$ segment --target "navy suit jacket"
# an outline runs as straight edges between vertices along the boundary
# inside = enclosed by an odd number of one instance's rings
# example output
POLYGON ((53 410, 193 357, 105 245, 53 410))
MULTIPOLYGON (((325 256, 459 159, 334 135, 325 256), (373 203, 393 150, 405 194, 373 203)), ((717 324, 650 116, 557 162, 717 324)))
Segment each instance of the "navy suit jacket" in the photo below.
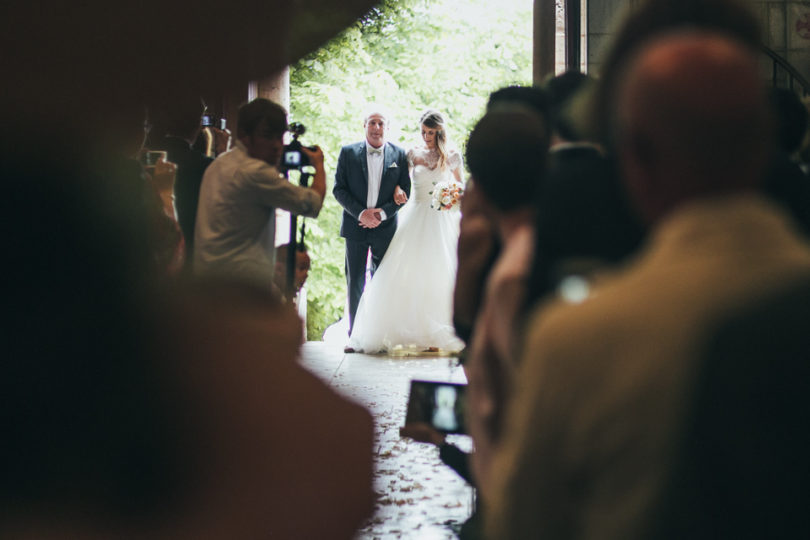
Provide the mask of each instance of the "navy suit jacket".
POLYGON ((344 209, 340 232, 341 237, 362 241, 369 234, 393 234, 397 220, 397 213, 402 206, 395 203, 393 199, 395 188, 398 184, 410 197, 411 184, 406 153, 403 149, 393 144, 386 142, 384 146, 384 162, 379 195, 375 207, 380 208, 385 212, 387 218, 375 229, 365 229, 358 224, 360 213, 367 208, 368 178, 368 170, 366 152, 366 141, 342 147, 338 161, 333 194, 344 209))

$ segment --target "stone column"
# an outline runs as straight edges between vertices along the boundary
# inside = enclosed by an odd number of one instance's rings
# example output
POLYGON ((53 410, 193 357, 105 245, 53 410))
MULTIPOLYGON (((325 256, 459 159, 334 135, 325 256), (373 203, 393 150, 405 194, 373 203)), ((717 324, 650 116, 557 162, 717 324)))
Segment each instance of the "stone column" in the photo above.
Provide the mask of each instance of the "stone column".
MULTIPOLYGON (((256 94, 255 97, 265 98, 280 104, 289 112, 290 102, 290 71, 288 66, 279 71, 258 81, 251 83, 251 87, 256 94)), ((287 211, 276 210, 276 245, 284 244, 290 240, 290 215, 287 211)))
POLYGON ((278 72, 259 81, 257 85, 257 97, 265 98, 280 104, 289 111, 290 99, 290 81, 289 77, 290 73, 288 66, 278 72))

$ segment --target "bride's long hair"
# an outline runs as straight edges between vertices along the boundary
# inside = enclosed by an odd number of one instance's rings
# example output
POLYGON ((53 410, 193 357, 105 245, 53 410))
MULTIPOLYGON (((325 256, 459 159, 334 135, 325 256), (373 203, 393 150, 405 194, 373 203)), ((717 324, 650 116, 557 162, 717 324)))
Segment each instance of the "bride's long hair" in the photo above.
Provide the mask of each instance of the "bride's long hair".
POLYGON ((423 125, 429 128, 437 130, 435 142, 437 151, 439 156, 438 165, 442 171, 446 166, 448 156, 447 141, 447 137, 444 118, 439 112, 433 109, 427 109, 422 115, 420 119, 420 130, 423 125))

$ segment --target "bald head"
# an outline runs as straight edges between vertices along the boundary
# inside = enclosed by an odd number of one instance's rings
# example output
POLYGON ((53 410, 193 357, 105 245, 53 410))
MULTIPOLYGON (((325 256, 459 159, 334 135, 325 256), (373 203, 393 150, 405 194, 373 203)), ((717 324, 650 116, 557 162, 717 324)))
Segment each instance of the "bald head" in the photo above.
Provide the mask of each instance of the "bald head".
POLYGON ((682 202, 699 197, 751 189, 760 181, 773 140, 771 120, 755 54, 748 48, 720 34, 701 32, 680 32, 653 39, 627 63, 617 92, 615 125, 617 148, 624 177, 631 195, 647 221, 653 221, 682 202))

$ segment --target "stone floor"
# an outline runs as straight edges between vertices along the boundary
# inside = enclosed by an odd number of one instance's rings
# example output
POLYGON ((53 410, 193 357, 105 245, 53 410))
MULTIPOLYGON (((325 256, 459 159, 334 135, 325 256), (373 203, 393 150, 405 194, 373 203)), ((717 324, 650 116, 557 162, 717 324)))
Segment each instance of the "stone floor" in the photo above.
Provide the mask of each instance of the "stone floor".
MULTIPOLYGON (((307 342, 302 349, 302 364, 325 381, 337 391, 366 406, 375 417, 375 490, 377 494, 375 513, 357 535, 357 540, 388 539, 415 539, 426 540, 455 539, 458 526, 470 516, 474 500, 474 490, 439 460, 436 446, 399 438, 398 428, 403 425, 410 380, 414 378, 440 381, 467 382, 456 358, 436 356, 398 357, 358 354, 343 354, 342 347, 320 342, 307 342)), ((471 444, 467 436, 452 436, 451 441, 469 451, 471 444)))

